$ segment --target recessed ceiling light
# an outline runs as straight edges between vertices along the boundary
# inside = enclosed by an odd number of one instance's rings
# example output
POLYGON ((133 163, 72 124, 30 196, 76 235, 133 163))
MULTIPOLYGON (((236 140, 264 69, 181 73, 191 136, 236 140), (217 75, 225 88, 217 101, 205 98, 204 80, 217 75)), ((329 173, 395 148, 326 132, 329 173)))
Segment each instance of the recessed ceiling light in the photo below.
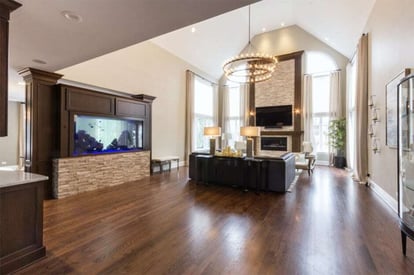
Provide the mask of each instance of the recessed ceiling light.
POLYGON ((285 22, 281 22, 280 26, 281 25, 283 28, 285 26, 285 22))
POLYGON ((17 84, 21 86, 25 86, 25 82, 21 81, 20 80, 17 84))
POLYGON ((324 38, 325 41, 329 41, 329 38, 327 37, 324 38))
POLYGON ((43 64, 41 65, 47 64, 47 62, 39 59, 34 59, 31 61, 38 64, 43 64))
POLYGON ((262 32, 266 32, 266 28, 264 26, 262 29, 262 32))
POLYGON ((194 27, 192 27, 191 30, 192 33, 196 32, 196 28, 194 27))
POLYGON ((72 21, 79 23, 83 20, 81 16, 71 11, 63 11, 62 10, 61 15, 64 16, 67 20, 72 21))

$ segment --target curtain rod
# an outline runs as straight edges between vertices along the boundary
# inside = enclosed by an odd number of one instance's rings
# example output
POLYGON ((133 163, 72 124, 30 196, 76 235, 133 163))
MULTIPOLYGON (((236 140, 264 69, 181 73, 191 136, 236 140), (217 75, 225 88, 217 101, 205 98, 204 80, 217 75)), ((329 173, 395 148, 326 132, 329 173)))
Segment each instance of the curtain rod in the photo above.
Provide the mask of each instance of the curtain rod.
POLYGON ((219 86, 218 84, 214 82, 209 79, 206 78, 206 77, 199 75, 201 74, 196 73, 191 70, 186 70, 188 71, 200 78, 206 81, 207 81, 212 84, 215 85, 219 86))
POLYGON ((328 74, 332 72, 338 72, 342 71, 341 69, 337 69, 335 70, 328 71, 324 71, 308 74, 303 74, 306 75, 314 76, 328 74))

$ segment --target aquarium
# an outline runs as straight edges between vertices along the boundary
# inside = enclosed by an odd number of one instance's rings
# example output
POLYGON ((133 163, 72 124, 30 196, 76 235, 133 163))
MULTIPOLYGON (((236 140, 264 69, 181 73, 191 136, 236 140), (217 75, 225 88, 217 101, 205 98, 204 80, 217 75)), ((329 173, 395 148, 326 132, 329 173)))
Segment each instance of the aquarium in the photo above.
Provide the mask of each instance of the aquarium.
POLYGON ((137 120, 122 119, 82 115, 74 115, 74 147, 73 154, 74 156, 91 154, 95 154, 117 152, 123 152, 132 150, 143 149, 143 121, 137 120))

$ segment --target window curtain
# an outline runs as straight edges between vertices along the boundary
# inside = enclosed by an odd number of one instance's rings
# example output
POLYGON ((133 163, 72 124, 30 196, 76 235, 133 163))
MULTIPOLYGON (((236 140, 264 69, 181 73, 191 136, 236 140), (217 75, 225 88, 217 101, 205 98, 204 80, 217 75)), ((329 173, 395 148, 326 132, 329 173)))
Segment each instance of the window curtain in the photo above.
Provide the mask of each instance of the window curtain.
POLYGON ((231 138, 231 143, 226 145, 231 145, 236 141, 241 141, 240 134, 240 127, 248 125, 249 113, 249 85, 240 85, 238 91, 240 100, 239 105, 238 123, 234 123, 228 118, 231 116, 230 111, 230 104, 235 104, 230 101, 230 92, 236 92, 235 89, 231 89, 230 86, 224 86, 223 91, 222 117, 223 133, 230 133, 232 137, 231 138))
POLYGON ((368 171, 368 139, 367 135, 368 123, 368 113, 367 109, 368 103, 368 35, 364 34, 361 38, 358 45, 357 52, 356 82, 356 105, 355 136, 357 137, 355 141, 355 151, 354 178, 357 182, 364 183, 366 182, 366 178, 368 171), (357 138, 362 137, 364 138, 357 138))
MULTIPOLYGON (((330 80, 330 86, 329 117, 329 121, 335 120, 343 117, 342 108, 341 92, 340 87, 340 71, 332 71, 334 72, 330 72, 329 76, 330 80)), ((329 146, 329 161, 330 165, 333 165, 333 161, 335 152, 331 146, 329 146)))
POLYGON ((242 126, 248 126, 249 124, 250 109, 249 108, 250 105, 249 102, 250 84, 244 84, 240 86, 241 97, 241 101, 240 116, 243 118, 241 127, 242 126))
POLYGON ((347 112, 347 140, 346 144, 347 156, 347 167, 352 170, 354 169, 355 157, 355 144, 356 140, 355 129, 355 105, 356 85, 356 81, 355 77, 356 73, 356 61, 357 57, 355 55, 354 57, 347 66, 346 71, 346 77, 347 85, 346 83, 347 90, 346 95, 347 93, 347 104, 346 108, 347 112))
POLYGON ((195 147, 193 136, 194 129, 193 125, 194 117, 194 80, 195 76, 193 72, 187 70, 186 73, 186 122, 185 132, 186 130, 185 139, 185 159, 188 165, 189 155, 195 147))
POLYGON ((312 127, 313 123, 313 119, 312 98, 312 75, 305 75, 304 78, 304 102, 303 106, 304 122, 304 141, 309 141, 314 143, 313 136, 312 127))

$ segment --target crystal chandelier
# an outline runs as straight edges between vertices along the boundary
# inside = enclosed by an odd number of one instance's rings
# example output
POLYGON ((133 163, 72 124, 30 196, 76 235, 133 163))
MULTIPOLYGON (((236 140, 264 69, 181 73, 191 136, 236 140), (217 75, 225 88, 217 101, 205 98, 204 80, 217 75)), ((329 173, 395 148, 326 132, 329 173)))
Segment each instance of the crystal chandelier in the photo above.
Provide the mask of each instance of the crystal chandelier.
POLYGON ((247 52, 234 57, 226 61, 223 66, 223 69, 226 77, 231 81, 242 83, 254 83, 264 81, 270 79, 275 69, 277 61, 276 57, 266 54, 255 51, 251 43, 250 34, 250 4, 249 6, 249 18, 248 35, 249 40, 247 50, 247 52))

